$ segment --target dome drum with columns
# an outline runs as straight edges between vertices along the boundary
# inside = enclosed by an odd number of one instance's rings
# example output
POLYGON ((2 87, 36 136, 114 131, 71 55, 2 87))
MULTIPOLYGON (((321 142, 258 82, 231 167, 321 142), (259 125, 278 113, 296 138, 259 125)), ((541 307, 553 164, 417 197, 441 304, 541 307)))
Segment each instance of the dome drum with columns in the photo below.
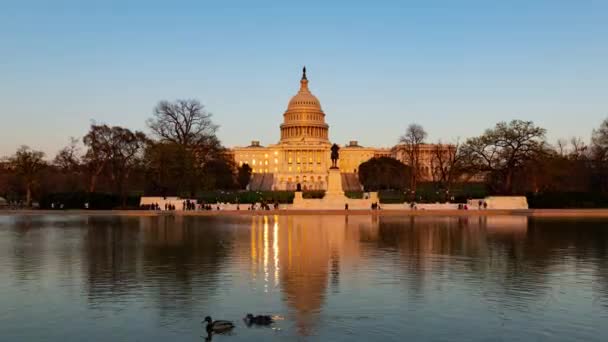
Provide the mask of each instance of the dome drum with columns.
MULTIPOLYGON (((262 146, 257 140, 247 147, 235 147, 231 149, 232 154, 237 165, 249 164, 253 171, 253 176, 249 186, 250 190, 296 190, 297 184, 301 184, 303 190, 326 190, 328 173, 331 166, 330 153, 329 127, 325 120, 325 114, 318 99, 309 90, 306 69, 304 67, 298 93, 289 101, 287 109, 283 115, 283 122, 280 126, 280 140, 277 144, 262 146)), ((397 149, 377 148, 360 146, 356 141, 352 141, 345 145, 341 146, 338 166, 342 175, 342 186, 345 191, 356 191, 361 189, 357 176, 358 167, 362 163, 374 157, 383 156, 395 156, 397 149)))

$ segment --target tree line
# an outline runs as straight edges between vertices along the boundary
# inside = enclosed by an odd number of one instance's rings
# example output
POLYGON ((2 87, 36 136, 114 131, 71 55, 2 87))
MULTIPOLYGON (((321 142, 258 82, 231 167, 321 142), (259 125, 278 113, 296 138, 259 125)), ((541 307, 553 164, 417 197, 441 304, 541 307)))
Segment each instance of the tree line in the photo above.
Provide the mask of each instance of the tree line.
MULTIPOLYGON (((124 206, 129 195, 142 195, 196 197, 199 193, 209 190, 227 190, 244 189, 250 181, 252 169, 247 165, 237 167, 228 151, 216 136, 218 128, 211 115, 198 100, 159 101, 147 122, 148 132, 134 131, 124 127, 93 123, 81 138, 74 138, 50 160, 41 152, 22 145, 13 155, 0 159, 0 197, 29 206, 36 200, 53 193, 111 193, 120 198, 124 206)), ((438 141, 431 144, 427 141, 427 133, 421 125, 411 123, 399 140, 404 163, 389 157, 374 158, 359 167, 359 179, 366 190, 396 190, 409 193, 414 199, 421 183, 426 187, 431 183, 436 192, 448 199, 455 185, 473 181, 483 183, 490 194, 517 194, 555 192, 608 193, 608 118, 593 130, 589 144, 578 138, 549 143, 546 138, 546 130, 529 121, 516 120, 498 123, 478 136, 449 143, 438 141)))
POLYGON ((608 118, 593 130, 589 144, 576 137, 569 140, 561 139, 551 145, 546 138, 546 130, 529 121, 515 120, 508 122, 500 122, 479 136, 469 138, 462 142, 445 143, 441 141, 430 144, 426 141, 427 134, 423 127, 412 123, 401 137, 399 147, 403 153, 404 164, 389 158, 376 158, 360 165, 359 176, 365 188, 371 190, 395 189, 408 191, 415 196, 417 187, 421 182, 424 165, 430 165, 428 177, 438 192, 449 196, 455 183, 475 181, 484 183, 490 194, 507 195, 537 193, 604 193, 608 192, 608 118))
POLYGON ((238 169, 216 135, 218 127, 212 120, 212 116, 198 100, 178 100, 173 102, 159 101, 147 123, 150 132, 133 131, 124 127, 93 123, 81 138, 71 138, 69 144, 60 150, 52 160, 48 161, 44 153, 25 146, 20 147, 13 155, 2 159, 0 163, 0 195, 11 201, 19 201, 30 207, 34 199, 52 193, 84 192, 89 193, 112 193, 119 196, 123 205, 128 194, 144 194, 162 196, 195 196, 198 191, 218 189, 236 189, 247 184, 252 170, 246 166, 238 169))

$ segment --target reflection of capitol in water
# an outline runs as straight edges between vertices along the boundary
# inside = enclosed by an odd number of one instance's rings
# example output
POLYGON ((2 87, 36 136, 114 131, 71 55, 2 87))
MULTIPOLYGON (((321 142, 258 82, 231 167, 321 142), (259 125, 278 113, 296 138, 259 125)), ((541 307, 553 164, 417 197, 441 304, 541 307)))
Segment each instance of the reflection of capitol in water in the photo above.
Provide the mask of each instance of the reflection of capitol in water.
POLYGON ((251 278, 262 280, 266 292, 270 286, 280 286, 285 300, 293 311, 298 329, 302 333, 307 334, 321 310, 328 285, 338 286, 341 267, 349 267, 360 261, 360 233, 367 232, 378 226, 372 224, 372 217, 315 216, 314 215, 284 217, 274 216, 252 217, 250 234, 251 278))
MULTIPOLYGON (((286 320, 276 323, 280 330, 239 328, 233 340, 337 340, 349 333, 357 340, 398 340, 418 328, 455 327, 478 332, 475 327, 496 324, 502 330, 502 319, 515 323, 553 315, 585 321, 590 314, 600 317, 608 306, 607 230, 603 221, 558 220, 510 216, 472 217, 334 216, 301 216, 127 217, 96 217, 55 220, 17 218, 7 226, 0 222, 0 279, 5 284, 20 284, 5 295, 10 311, 47 303, 53 295, 53 306, 31 320, 47 319, 59 311, 55 305, 67 307, 61 321, 70 322, 69 330, 80 327, 91 327, 88 317, 105 317, 94 321, 100 334, 115 334, 108 338, 138 340, 142 335, 132 336, 126 322, 144 322, 151 336, 160 339, 188 340, 199 333, 201 318, 210 313, 214 318, 237 320, 247 312, 283 315, 286 320), (584 304, 572 308, 573 301, 584 304), (428 317, 433 324, 425 326, 428 317)), ((12 340, 45 340, 22 338, 8 338, 12 340)), ((438 335, 431 340, 447 340, 438 335)), ((37 314, 28 309, 23 315, 37 314)), ((493 339, 482 332, 485 341, 493 339)), ((590 340, 587 335, 575 340, 590 340)))
POLYGON ((527 217, 495 217, 453 218, 409 217, 405 218, 369 216, 322 216, 306 215, 302 216, 258 216, 251 218, 251 228, 249 233, 250 273, 252 280, 261 283, 265 292, 271 287, 280 287, 284 298, 291 310, 300 333, 308 334, 315 324, 324 304, 328 286, 339 290, 341 271, 365 267, 371 260, 363 254, 365 249, 385 243, 401 251, 408 261, 416 263, 418 271, 424 269, 433 261, 419 256, 463 252, 484 255, 488 253, 488 238, 525 238, 527 223, 527 217))
MULTIPOLYGON (((437 256, 458 255, 475 259, 473 267, 482 272, 491 272, 495 269, 503 270, 507 263, 503 262, 486 265, 483 258, 504 259, 506 254, 503 247, 526 239, 528 218, 511 216, 469 217, 410 217, 358 215, 346 216, 314 215, 280 216, 227 217, 175 217, 141 218, 139 236, 143 250, 129 252, 144 259, 140 263, 161 266, 164 272, 174 272, 177 280, 182 279, 183 284, 159 283, 160 291, 165 294, 158 299, 159 305, 170 307, 175 299, 168 295, 173 292, 169 286, 189 288, 190 284, 203 282, 213 292, 222 286, 219 274, 226 272, 237 281, 250 283, 255 293, 270 297, 278 295, 288 308, 287 317, 301 335, 310 335, 318 328, 328 297, 333 293, 347 292, 354 283, 362 290, 374 285, 374 277, 367 274, 380 267, 393 276, 401 278, 416 292, 430 282, 434 273, 445 269, 454 259, 437 256), (353 274, 367 273, 366 277, 353 279, 353 274), (204 265, 204 275, 197 265, 204 265)), ((141 273, 152 280, 159 277, 148 270, 141 273)))

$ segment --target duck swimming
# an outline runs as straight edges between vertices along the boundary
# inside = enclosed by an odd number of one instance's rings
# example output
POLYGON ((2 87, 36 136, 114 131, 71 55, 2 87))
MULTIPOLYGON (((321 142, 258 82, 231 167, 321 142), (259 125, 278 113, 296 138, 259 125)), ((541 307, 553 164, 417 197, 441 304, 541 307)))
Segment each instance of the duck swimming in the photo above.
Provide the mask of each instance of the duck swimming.
POLYGON ((203 322, 207 323, 206 329, 208 334, 210 335, 213 333, 219 333, 219 334, 227 332, 234 328, 234 324, 232 322, 225 320, 219 320, 213 321, 211 317, 209 316, 206 316, 203 322))
POLYGON ((244 319, 245 323, 249 326, 254 325, 269 325, 273 323, 274 323, 274 319, 269 315, 260 315, 254 316, 253 314, 249 313, 248 313, 244 319))

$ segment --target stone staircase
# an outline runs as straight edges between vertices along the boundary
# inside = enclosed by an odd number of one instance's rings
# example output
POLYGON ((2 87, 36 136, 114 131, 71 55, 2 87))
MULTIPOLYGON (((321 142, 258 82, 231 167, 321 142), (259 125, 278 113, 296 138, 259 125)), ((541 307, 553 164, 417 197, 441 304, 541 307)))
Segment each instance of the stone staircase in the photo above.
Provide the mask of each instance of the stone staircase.
POLYGON ((342 187, 344 192, 345 191, 362 191, 362 187, 358 179, 358 175, 355 173, 341 173, 342 187))
POLYGON ((274 175, 271 173, 267 173, 263 175, 263 179, 261 185, 260 190, 265 191, 269 191, 273 190, 272 187, 274 183, 274 175))
POLYGON ((262 174, 256 173, 253 174, 249 184, 249 190, 256 191, 271 191, 274 181, 274 175, 271 173, 262 174))

